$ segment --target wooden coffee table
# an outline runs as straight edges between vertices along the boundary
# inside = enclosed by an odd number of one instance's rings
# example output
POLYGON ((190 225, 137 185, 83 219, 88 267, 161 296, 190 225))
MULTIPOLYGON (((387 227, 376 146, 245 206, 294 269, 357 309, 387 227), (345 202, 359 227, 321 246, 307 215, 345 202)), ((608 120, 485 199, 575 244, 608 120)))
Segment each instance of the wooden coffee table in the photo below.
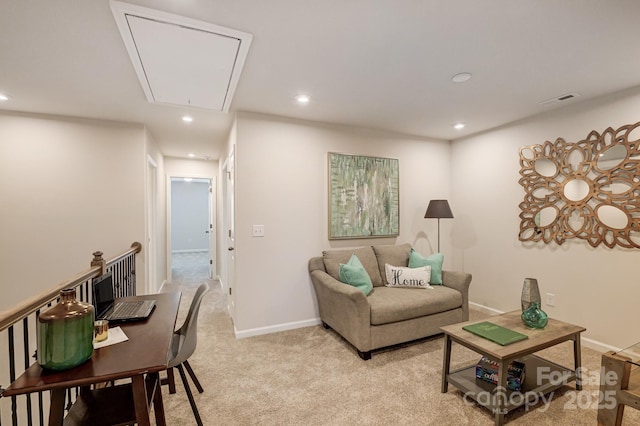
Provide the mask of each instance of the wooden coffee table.
POLYGON ((465 394, 465 398, 469 398, 494 412, 496 425, 504 425, 504 416, 508 411, 523 405, 532 406, 541 401, 541 396, 548 394, 572 381, 576 380, 576 390, 582 390, 580 368, 581 364, 580 333, 585 332, 585 328, 549 318, 547 326, 543 329, 530 329, 521 320, 521 311, 513 311, 478 321, 471 321, 452 325, 441 328, 445 336, 441 393, 447 393, 449 382, 465 394), (450 367, 452 341, 481 354, 498 363, 498 386, 475 378, 475 365, 451 372, 450 367), (504 346, 498 344, 462 329, 464 325, 487 321, 518 332, 527 335, 528 339, 504 346), (535 355, 534 353, 566 341, 573 341, 574 353, 574 368, 564 367, 535 355), (510 363, 516 360, 525 363, 525 379, 520 392, 507 389, 507 369, 510 363))

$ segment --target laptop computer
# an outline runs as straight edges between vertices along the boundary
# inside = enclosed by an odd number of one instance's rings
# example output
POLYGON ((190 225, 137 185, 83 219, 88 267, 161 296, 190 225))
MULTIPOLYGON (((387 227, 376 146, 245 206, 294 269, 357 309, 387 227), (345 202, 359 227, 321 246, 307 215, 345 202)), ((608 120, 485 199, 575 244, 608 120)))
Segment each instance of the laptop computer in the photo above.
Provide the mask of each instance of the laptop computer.
POLYGON ((95 309, 96 319, 103 319, 115 322, 122 322, 140 320, 146 319, 154 309, 156 302, 155 300, 125 301, 120 301, 116 302, 114 298, 112 273, 107 273, 92 280, 93 296, 93 302, 95 309))

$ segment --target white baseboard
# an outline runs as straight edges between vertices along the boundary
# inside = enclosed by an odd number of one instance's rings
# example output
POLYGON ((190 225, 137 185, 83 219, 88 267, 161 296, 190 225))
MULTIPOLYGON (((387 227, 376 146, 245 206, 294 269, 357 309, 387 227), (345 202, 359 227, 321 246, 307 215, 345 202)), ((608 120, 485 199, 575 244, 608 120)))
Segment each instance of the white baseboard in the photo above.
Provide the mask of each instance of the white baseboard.
MULTIPOLYGON (((582 337, 581 342, 582 346, 583 346, 601 353, 612 351, 617 352, 621 350, 621 348, 617 348, 607 344, 591 339, 582 337)), ((469 302, 469 306, 474 309, 478 310, 486 314, 493 315, 497 315, 505 312, 498 310, 482 305, 473 302, 469 302)))
POLYGON ((307 320, 287 323, 270 326, 244 330, 237 330, 234 324, 234 331, 236 339, 240 339, 255 336, 290 330, 306 327, 320 325, 321 323, 320 317, 307 320))
MULTIPOLYGON (((312 319, 282 324, 239 331, 234 327, 235 339, 239 339, 256 336, 306 327, 319 325, 322 323, 320 318, 314 318, 312 319)), ((618 352, 622 349, 595 340, 583 337, 580 342, 583 346, 601 353, 611 351, 618 352)), ((469 302, 470 307, 480 311, 489 315, 497 315, 505 312, 473 302, 469 302)))
POLYGON ((621 351, 623 348, 617 348, 612 346, 592 339, 586 338, 581 338, 581 344, 584 346, 602 353, 610 351, 617 352, 621 351))
POLYGON ((496 309, 484 306, 473 302, 469 302, 470 307, 480 311, 483 313, 491 315, 498 315, 504 313, 503 311, 496 310, 496 309))

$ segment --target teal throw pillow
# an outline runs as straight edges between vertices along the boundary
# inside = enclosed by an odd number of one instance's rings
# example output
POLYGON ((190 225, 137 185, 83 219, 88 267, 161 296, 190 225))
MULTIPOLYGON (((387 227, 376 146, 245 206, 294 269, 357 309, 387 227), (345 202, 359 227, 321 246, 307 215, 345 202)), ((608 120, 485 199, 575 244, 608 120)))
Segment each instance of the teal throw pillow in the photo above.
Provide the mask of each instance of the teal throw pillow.
POLYGON ((435 285, 443 285, 442 278, 443 253, 436 253, 426 258, 425 258, 412 248, 410 252, 408 268, 414 268, 427 266, 431 266, 431 271, 430 284, 435 285))
POLYGON ((354 253, 347 264, 340 264, 339 273, 339 277, 341 282, 351 285, 361 290, 367 297, 371 292, 373 288, 372 282, 368 274, 358 258, 354 253))

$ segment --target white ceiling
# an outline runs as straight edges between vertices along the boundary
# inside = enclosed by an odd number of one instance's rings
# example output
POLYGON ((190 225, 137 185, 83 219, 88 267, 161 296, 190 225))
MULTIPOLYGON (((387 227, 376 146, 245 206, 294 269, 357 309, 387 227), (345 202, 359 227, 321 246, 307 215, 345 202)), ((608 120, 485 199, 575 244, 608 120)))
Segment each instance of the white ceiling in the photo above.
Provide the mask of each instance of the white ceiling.
POLYGON ((190 152, 218 159, 235 111, 249 111, 381 129, 434 138, 454 139, 565 105, 640 85, 640 0, 325 0, 321 2, 290 0, 133 0, 129 2, 253 34, 253 40, 229 114, 148 103, 117 28, 108 1, 38 0, 0 0, 0 91, 7 91, 14 99, 0 104, 1 109, 106 119, 146 124, 166 155, 184 157, 190 152), (540 102, 569 93, 579 93, 578 98, 544 107, 540 102), (457 85, 450 77, 462 71, 474 74, 471 80, 457 85), (293 97, 303 91, 313 97, 307 106, 296 105, 293 97), (460 132, 451 126, 460 120, 468 125, 460 132), (195 121, 185 125, 180 118, 187 112, 195 121))

